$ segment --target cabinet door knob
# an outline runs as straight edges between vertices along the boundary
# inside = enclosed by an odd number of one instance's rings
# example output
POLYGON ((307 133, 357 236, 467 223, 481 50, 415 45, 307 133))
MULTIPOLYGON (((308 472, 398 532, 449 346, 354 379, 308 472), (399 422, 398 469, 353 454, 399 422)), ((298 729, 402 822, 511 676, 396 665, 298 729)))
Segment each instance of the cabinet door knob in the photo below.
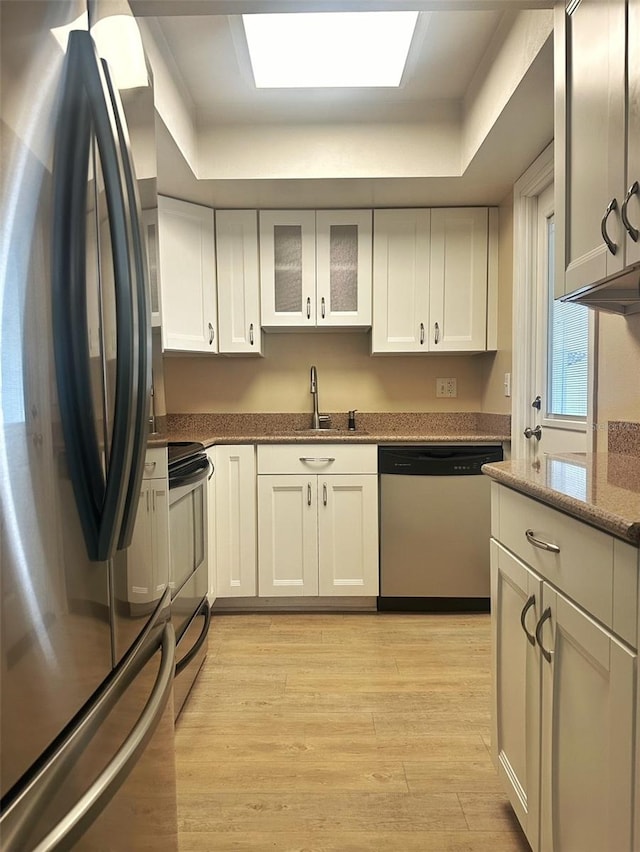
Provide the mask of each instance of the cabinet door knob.
POLYGON ((617 251, 617 244, 609 237, 607 230, 607 221, 610 214, 618 208, 617 199, 613 197, 607 208, 601 221, 601 234, 611 254, 615 255, 617 251))
POLYGON ((520 618, 520 622, 523 630, 527 637, 527 638, 531 645, 536 645, 536 640, 535 636, 528 631, 526 627, 525 621, 527 613, 530 608, 535 605, 535 595, 531 595, 526 602, 521 612, 520 618))
POLYGON ((627 210, 628 204, 633 195, 638 194, 640 190, 640 185, 637 179, 629 188, 626 195, 621 208, 621 217, 625 228, 634 242, 638 241, 640 235, 638 229, 634 227, 628 219, 627 210))
POLYGON ((541 650, 542 654, 547 661, 551 663, 552 657, 552 652, 544 648, 542 641, 542 629, 545 622, 551 618, 551 611, 550 607, 547 607, 537 624, 535 631, 536 640, 541 650))

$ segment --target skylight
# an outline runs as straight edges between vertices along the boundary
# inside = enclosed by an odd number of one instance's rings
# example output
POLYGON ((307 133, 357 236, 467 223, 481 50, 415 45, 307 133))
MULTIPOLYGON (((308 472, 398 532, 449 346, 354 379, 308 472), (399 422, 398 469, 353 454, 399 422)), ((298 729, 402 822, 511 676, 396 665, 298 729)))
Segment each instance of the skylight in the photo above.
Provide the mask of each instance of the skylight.
POLYGON ((242 15, 256 88, 349 87, 399 87, 419 12, 395 12, 251 14, 242 15))

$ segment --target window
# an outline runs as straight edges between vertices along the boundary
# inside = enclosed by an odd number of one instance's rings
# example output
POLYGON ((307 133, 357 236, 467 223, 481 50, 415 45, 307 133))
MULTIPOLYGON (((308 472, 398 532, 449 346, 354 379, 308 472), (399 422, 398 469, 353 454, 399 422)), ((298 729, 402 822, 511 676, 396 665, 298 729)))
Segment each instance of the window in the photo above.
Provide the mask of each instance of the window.
POLYGON ((547 417, 585 420, 587 413, 588 370, 588 330, 589 314, 586 306, 554 300, 554 219, 552 215, 547 221, 548 257, 547 375, 547 417))

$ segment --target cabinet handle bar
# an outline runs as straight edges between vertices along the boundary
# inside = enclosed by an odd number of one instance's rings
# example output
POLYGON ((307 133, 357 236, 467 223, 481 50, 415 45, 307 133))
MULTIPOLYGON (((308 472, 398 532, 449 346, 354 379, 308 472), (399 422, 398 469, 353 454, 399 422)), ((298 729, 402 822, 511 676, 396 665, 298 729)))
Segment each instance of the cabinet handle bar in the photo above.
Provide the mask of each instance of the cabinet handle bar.
POLYGON ((536 537, 532 529, 526 529, 525 535, 530 544, 538 548, 553 553, 560 553, 560 546, 547 542, 536 537))
POLYGON ((544 648, 542 641, 542 629, 545 622, 551 618, 551 611, 550 607, 547 607, 537 624, 535 632, 535 637, 538 644, 545 659, 550 663, 552 659, 552 652, 544 648))
POLYGON ((640 235, 638 229, 633 226, 629 220, 627 214, 627 210, 628 204, 633 195, 640 193, 640 185, 637 179, 629 188, 626 195, 621 208, 621 217, 625 228, 634 242, 638 241, 640 235))
POLYGON ((530 608, 535 605, 535 595, 531 595, 526 602, 521 612, 520 618, 520 622, 523 630, 530 644, 535 646, 536 642, 536 637, 528 631, 526 627, 525 620, 527 613, 530 608))
POLYGON ((610 214, 618 208, 617 199, 613 198, 607 207, 601 222, 601 233, 609 251, 613 255, 615 255, 617 251, 617 244, 609 237, 607 230, 607 221, 610 214))
POLYGON ((299 457, 300 462, 321 462, 330 463, 335 461, 335 457, 299 457))

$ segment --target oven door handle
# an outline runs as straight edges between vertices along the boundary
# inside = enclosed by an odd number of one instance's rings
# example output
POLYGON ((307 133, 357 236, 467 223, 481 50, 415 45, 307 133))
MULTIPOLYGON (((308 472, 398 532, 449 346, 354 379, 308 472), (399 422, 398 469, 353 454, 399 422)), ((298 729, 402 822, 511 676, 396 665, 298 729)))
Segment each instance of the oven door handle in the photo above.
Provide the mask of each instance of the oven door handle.
POLYGON ((200 635, 192 647, 180 661, 176 664, 175 673, 176 677, 185 669, 196 655, 204 643, 207 637, 210 625, 211 617, 211 610, 207 599, 205 599, 195 614, 194 619, 200 616, 204 616, 204 624, 200 635))
POLYGON ((180 476, 174 476, 169 478, 169 486, 170 490, 176 488, 194 484, 210 477, 212 466, 207 458, 206 465, 199 467, 196 471, 180 476))

